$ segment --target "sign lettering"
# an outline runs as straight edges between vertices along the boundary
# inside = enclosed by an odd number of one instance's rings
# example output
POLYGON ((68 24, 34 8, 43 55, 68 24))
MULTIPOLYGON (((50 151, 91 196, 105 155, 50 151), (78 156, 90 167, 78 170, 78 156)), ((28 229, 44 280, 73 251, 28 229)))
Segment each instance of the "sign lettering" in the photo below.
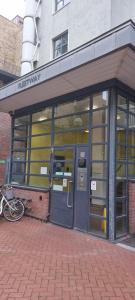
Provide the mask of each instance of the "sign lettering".
POLYGON ((21 88, 27 87, 34 83, 37 83, 38 82, 40 78, 40 74, 36 75, 35 75, 31 77, 28 79, 24 80, 19 83, 18 84, 18 89, 23 89, 21 88))

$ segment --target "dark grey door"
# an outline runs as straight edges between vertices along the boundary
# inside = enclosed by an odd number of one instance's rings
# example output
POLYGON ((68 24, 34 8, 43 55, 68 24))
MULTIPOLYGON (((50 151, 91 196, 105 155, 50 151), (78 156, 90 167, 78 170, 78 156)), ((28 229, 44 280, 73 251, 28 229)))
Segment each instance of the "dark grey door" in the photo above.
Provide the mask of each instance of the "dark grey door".
POLYGON ((50 212, 50 221, 59 225, 66 226, 64 227, 72 228, 73 226, 73 215, 74 203, 73 199, 74 195, 74 172, 75 152, 75 148, 73 147, 64 147, 62 148, 55 148, 54 151, 53 156, 52 177, 51 203, 50 212))
POLYGON ((88 182, 88 178, 89 174, 88 173, 89 159, 89 155, 88 146, 77 146, 76 153, 76 157, 75 172, 76 176, 75 185, 74 190, 75 188, 74 197, 74 228, 76 228, 83 231, 88 231, 89 213, 89 195, 88 191, 89 189, 88 182))
POLYGON ((88 146, 78 146, 73 147, 57 148, 54 149, 53 160, 53 169, 52 184, 51 197, 50 220, 51 222, 70 228, 76 228, 83 231, 88 231, 88 214, 89 216, 88 199, 88 146))

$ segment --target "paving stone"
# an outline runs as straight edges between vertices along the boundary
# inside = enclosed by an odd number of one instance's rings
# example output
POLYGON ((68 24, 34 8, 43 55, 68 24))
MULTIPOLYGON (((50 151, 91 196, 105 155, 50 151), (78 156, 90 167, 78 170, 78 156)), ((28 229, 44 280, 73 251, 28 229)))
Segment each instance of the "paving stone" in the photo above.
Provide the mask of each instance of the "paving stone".
POLYGON ((47 224, 41 222, 30 218, 25 217, 20 221, 12 224, 0 218, 0 238, 1 242, 0 253, 0 300, 79 300, 135 300, 135 253, 125 249, 121 248, 116 245, 73 230, 66 229, 49 223, 47 224))

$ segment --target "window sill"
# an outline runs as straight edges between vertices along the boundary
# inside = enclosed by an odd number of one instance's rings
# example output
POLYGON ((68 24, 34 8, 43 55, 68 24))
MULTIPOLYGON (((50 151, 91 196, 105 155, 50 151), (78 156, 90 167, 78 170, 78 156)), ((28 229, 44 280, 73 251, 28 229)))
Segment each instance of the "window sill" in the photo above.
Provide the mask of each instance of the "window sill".
POLYGON ((30 191, 45 192, 46 193, 50 191, 50 189, 48 188, 41 188, 29 186, 25 186, 17 185, 12 184, 12 187, 15 189, 30 190, 30 191))

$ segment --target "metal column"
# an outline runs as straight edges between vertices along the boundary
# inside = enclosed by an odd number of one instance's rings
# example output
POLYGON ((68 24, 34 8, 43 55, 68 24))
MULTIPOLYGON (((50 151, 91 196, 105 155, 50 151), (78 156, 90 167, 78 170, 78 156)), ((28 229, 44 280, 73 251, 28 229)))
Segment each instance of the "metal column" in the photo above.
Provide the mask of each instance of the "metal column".
POLYGON ((109 239, 113 241, 115 238, 115 169, 116 151, 116 127, 116 89, 114 88, 111 89, 110 100, 110 140, 109 163, 109 239))

